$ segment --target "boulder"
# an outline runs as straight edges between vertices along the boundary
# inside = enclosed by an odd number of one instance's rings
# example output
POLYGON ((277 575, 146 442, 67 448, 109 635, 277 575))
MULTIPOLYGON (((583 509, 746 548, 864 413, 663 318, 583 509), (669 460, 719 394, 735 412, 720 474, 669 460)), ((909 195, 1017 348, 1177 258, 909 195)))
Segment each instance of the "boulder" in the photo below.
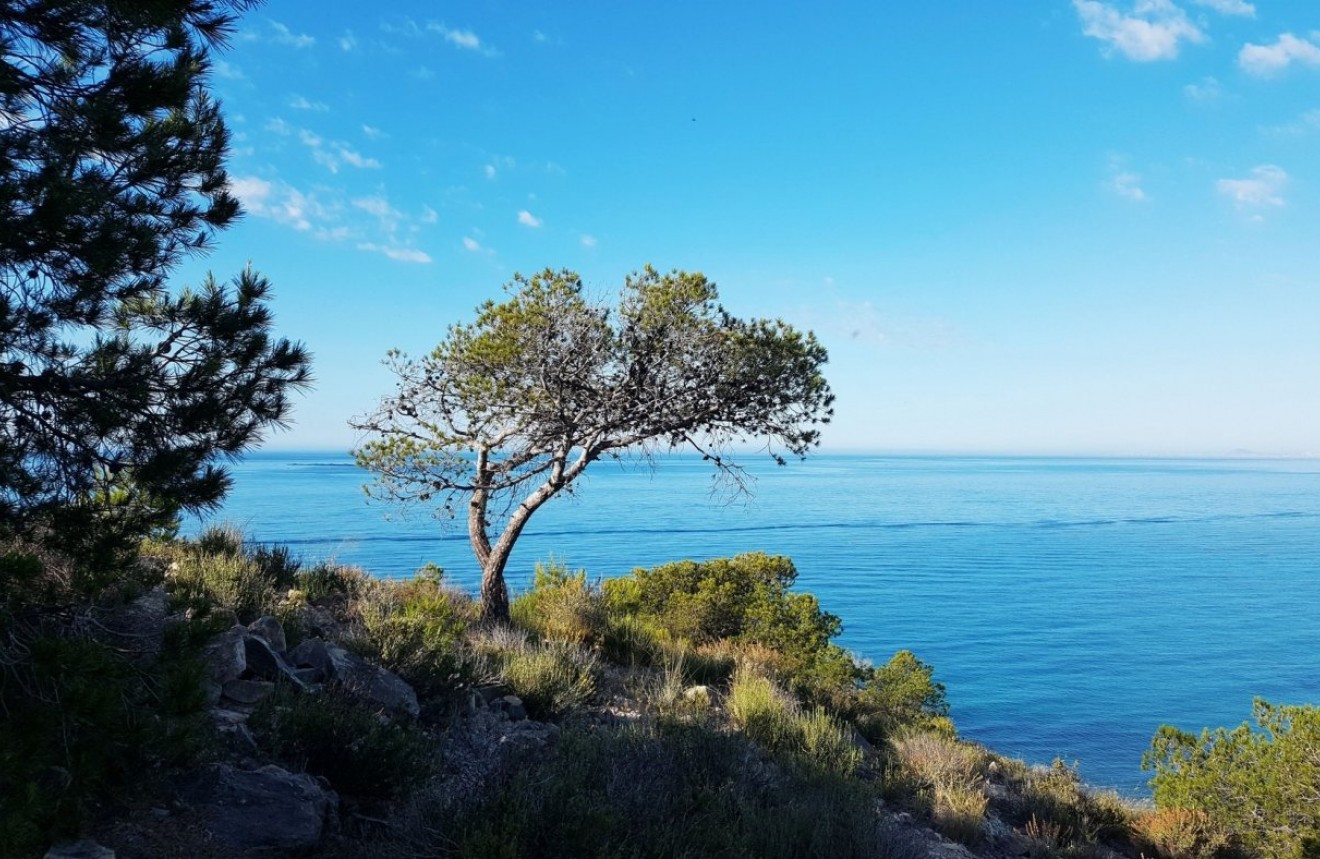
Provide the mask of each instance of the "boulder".
POLYGON ((263 640, 277 653, 284 653, 287 649, 287 642, 285 633, 279 621, 271 616, 264 616, 249 624, 248 630, 255 636, 263 640))
POLYGON ((181 796, 217 844, 234 851, 256 851, 287 852, 311 850, 317 846, 328 823, 337 810, 338 798, 332 791, 325 790, 311 775, 291 773, 272 764, 253 771, 244 771, 225 764, 209 764, 185 779, 180 786, 181 796))
POLYGON ((515 695, 511 694, 497 700, 502 704, 501 709, 505 712, 511 721, 520 721, 527 718, 527 712, 523 701, 515 695))
POLYGON ((318 669, 323 673, 327 682, 333 682, 351 694, 394 714, 415 717, 421 712, 415 691, 400 677, 387 669, 369 662, 334 644, 315 638, 303 641, 289 655, 294 665, 318 669))
POLYGON ((223 697, 241 704, 256 704, 274 692, 275 684, 267 681, 239 679, 231 680, 223 686, 222 691, 223 697))
POLYGON ((252 635, 247 635, 244 640, 246 666, 251 673, 264 680, 273 681, 287 680, 304 691, 308 690, 307 684, 296 675, 293 668, 282 655, 273 649, 265 639, 252 635))
POLYGON ((207 687, 209 704, 213 705, 218 702, 223 685, 237 678, 247 670, 246 650, 245 641, 248 633, 243 626, 235 626, 212 638, 203 650, 202 657, 207 669, 209 683, 207 687))

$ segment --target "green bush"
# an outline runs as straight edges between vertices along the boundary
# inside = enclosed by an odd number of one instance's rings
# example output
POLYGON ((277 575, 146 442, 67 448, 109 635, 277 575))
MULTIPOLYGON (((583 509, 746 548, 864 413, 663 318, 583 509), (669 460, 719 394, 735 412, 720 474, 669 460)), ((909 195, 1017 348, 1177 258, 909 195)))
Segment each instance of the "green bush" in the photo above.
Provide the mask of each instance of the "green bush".
POLYGON ((501 679, 523 702, 530 717, 540 719, 562 716, 585 707, 595 695, 598 667, 595 656, 572 645, 551 643, 543 646, 531 646, 502 653, 501 679))
POLYGON ((863 755, 853 741, 851 729, 837 721, 821 707, 804 714, 795 700, 776 687, 769 679, 744 670, 734 675, 726 703, 731 720, 745 735, 770 751, 790 756, 820 770, 842 776, 852 775, 862 763, 863 755))
POLYGON ((916 657, 910 650, 900 650, 883 667, 872 669, 866 673, 864 682, 856 696, 853 712, 858 727, 868 739, 877 742, 903 728, 939 729, 947 724, 948 709, 944 686, 933 681, 933 668, 916 657))
POLYGON ((515 599, 511 607, 511 617, 515 624, 536 634, 545 640, 583 644, 600 642, 606 628, 606 613, 600 593, 588 583, 585 570, 570 572, 566 565, 552 557, 547 563, 536 562, 532 588, 515 599))
POLYGON ((332 692, 310 695, 282 687, 261 702, 248 720, 261 747, 292 767, 325 777, 336 790, 354 797, 369 799, 386 799, 402 795, 435 773, 438 764, 433 741, 410 723, 383 721, 378 711, 346 695, 332 692))
POLYGON ((814 596, 789 591, 798 574, 789 558, 749 552, 729 559, 675 562, 648 569, 637 568, 628 577, 606 580, 601 587, 612 615, 631 615, 656 621, 675 639, 687 640, 697 645, 728 639, 763 645, 778 652, 782 680, 814 700, 823 700, 839 690, 850 690, 856 674, 848 653, 829 641, 842 630, 839 618, 822 610, 814 596))
POLYGON ((796 859, 803 857, 918 859, 927 853, 900 832, 886 828, 874 809, 874 797, 859 783, 826 774, 793 770, 767 777, 764 766, 739 735, 727 735, 696 725, 663 722, 633 725, 616 729, 566 729, 555 748, 535 753, 509 769, 487 798, 451 813, 445 842, 414 846, 412 854, 540 859, 623 856, 651 859, 706 856, 796 859))
POLYGON ((1276 705, 1257 699, 1252 710, 1258 730, 1245 723, 1233 730, 1223 728, 1194 735, 1162 725, 1144 759, 1143 767, 1154 772, 1151 783, 1157 808, 1201 811, 1234 836, 1240 846, 1259 855, 1273 857, 1303 857, 1320 832, 1320 708, 1309 705, 1296 706, 1276 705))
POLYGON ((375 583, 363 590, 353 606, 360 626, 356 646, 408 681, 422 697, 444 697, 466 682, 465 662, 461 649, 466 630, 476 620, 476 607, 468 597, 446 586, 436 572, 422 572, 410 581, 375 583))

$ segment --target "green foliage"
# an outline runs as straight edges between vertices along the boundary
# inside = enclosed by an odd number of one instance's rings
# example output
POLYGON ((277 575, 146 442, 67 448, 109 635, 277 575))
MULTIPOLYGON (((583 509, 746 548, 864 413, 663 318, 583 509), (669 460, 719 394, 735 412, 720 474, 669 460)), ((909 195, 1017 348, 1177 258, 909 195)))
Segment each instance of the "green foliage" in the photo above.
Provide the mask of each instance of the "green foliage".
POLYGON ((482 304, 473 323, 451 326, 444 341, 420 360, 392 351, 387 362, 398 378, 397 389, 372 412, 352 422, 369 437, 355 452, 358 464, 376 475, 368 496, 394 503, 433 506, 441 517, 470 508, 469 537, 483 569, 483 613, 493 621, 509 619, 503 566, 530 516, 553 496, 568 490, 593 461, 639 450, 648 457, 654 450, 693 447, 738 489, 746 486, 728 451, 737 440, 757 438, 780 465, 786 455, 803 456, 819 442, 819 426, 830 419, 833 396, 821 372, 827 353, 811 333, 803 334, 780 321, 735 319, 718 306, 716 287, 701 274, 674 272, 662 275, 649 267, 627 279, 615 306, 589 299, 576 272, 546 270, 529 277, 514 275, 507 301, 482 304))
POLYGON ((377 711, 346 695, 326 692, 316 695, 298 694, 283 686, 260 703, 248 721, 262 747, 271 754, 295 768, 325 777, 337 791, 363 799, 386 799, 403 795, 435 772, 438 765, 433 742, 411 724, 384 721, 377 711))
POLYGON ((268 281, 247 269, 225 287, 208 276, 198 289, 170 293, 166 278, 185 258, 209 247, 216 232, 230 225, 239 212, 224 166, 229 136, 217 104, 207 93, 213 52, 231 29, 246 0, 190 0, 168 3, 15 0, 0 14, 0 47, 10 60, 0 98, 0 296, 0 533, 52 542, 63 553, 96 561, 76 569, 94 591, 114 566, 110 561, 138 539, 171 526, 180 510, 202 510, 218 503, 229 483, 219 460, 249 448, 288 417, 290 392, 308 383, 308 356, 300 346, 272 337, 268 281))
POLYGON ((552 557, 547 563, 536 562, 532 588, 515 599, 511 607, 511 618, 516 625, 535 633, 545 640, 569 642, 575 644, 597 643, 603 638, 607 620, 600 593, 589 584, 585 570, 570 572, 567 566, 552 557))
POLYGON ((647 858, 716 856, 784 859, 811 856, 917 859, 926 853, 898 833, 884 828, 874 810, 874 799, 863 785, 823 773, 793 769, 771 779, 741 737, 676 723, 651 723, 610 730, 566 729, 557 747, 514 766, 487 799, 462 809, 451 818, 452 847, 431 843, 418 852, 475 857, 527 857, 531 859, 624 856, 647 858))
POLYGON ((77 834, 89 811, 141 777, 141 772, 153 765, 195 759, 206 746, 205 696, 201 686, 202 670, 190 641, 168 637, 161 657, 151 665, 133 665, 111 647, 74 632, 72 628, 48 623, 33 625, 11 619, 0 625, 4 643, 0 647, 0 768, 0 855, 26 855, 55 838, 77 834))
POLYGON ((423 698, 448 696, 464 678, 465 663, 460 648, 465 632, 476 617, 475 605, 466 596, 444 585, 440 576, 431 571, 422 571, 413 580, 380 582, 364 589, 354 604, 360 630, 355 645, 409 682, 423 698))
POLYGON ((862 755, 853 742, 851 731, 819 707, 804 714, 795 700, 779 689, 767 678, 741 670, 733 679, 726 704, 732 723, 754 741, 771 751, 790 756, 821 770, 843 776, 850 775, 861 765, 862 755))
POLYGON ((850 657, 830 640, 842 630, 838 617, 823 611, 814 596, 789 591, 798 574, 789 558, 750 552, 733 558, 669 563, 649 569, 638 568, 628 577, 606 580, 602 587, 612 613, 649 619, 663 627, 673 637, 700 644, 728 639, 762 645, 777 651, 776 669, 784 681, 813 698, 825 698, 832 690, 851 689, 855 671, 850 657))
POLYGON ((1303 857, 1307 842, 1320 833, 1320 708, 1309 705, 1296 706, 1274 705, 1257 698, 1252 709, 1258 731, 1246 723, 1233 730, 1222 728, 1194 735, 1163 725, 1156 734, 1142 766, 1154 772, 1151 782, 1157 806, 1203 812, 1233 835, 1241 846, 1260 855, 1274 857, 1303 857))
POLYGON ((501 654, 501 678, 523 702, 531 718, 542 719, 560 717, 581 709, 589 703, 595 694, 599 666, 594 656, 572 645, 551 643, 543 646, 532 646, 506 651, 501 654))
POLYGON ((933 680, 933 667, 917 658, 910 650, 900 650, 885 665, 868 671, 853 708, 859 730, 872 741, 878 741, 902 728, 940 728, 947 723, 948 709, 944 686, 933 680))

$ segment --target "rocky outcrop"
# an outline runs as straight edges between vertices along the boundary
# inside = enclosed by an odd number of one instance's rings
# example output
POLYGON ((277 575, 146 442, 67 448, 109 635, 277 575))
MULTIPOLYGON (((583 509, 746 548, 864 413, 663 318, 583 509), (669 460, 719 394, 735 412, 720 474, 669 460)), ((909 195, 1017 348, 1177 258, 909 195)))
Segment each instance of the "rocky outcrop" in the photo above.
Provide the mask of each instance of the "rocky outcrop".
POLYGON ((314 669, 320 673, 322 682, 333 683, 348 692, 394 715, 418 716, 420 708, 415 691, 400 677, 387 669, 369 662, 337 645, 318 638, 312 638, 301 643, 289 653, 289 660, 296 666, 314 669))
POLYGON ((224 764, 210 764, 183 780, 180 785, 180 797, 191 815, 207 830, 213 843, 236 852, 249 851, 290 852, 312 850, 319 844, 328 827, 337 819, 338 797, 307 774, 294 774, 272 764, 253 771, 246 771, 224 764))

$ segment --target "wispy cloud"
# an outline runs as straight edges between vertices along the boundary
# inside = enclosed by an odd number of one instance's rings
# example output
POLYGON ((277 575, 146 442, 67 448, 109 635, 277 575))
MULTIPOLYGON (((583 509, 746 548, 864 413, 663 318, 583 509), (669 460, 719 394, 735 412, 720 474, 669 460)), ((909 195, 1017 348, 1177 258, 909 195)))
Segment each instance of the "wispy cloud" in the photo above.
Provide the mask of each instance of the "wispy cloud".
POLYGON ((1204 34, 1187 16, 1182 9, 1169 0, 1137 0, 1128 12, 1121 11, 1113 5, 1099 0, 1073 0, 1073 4, 1083 24, 1083 33, 1107 44, 1106 52, 1116 51, 1134 61, 1147 62, 1176 58, 1182 41, 1197 43, 1204 41, 1204 34))
POLYGON ((580 241, 583 246, 589 248, 595 248, 599 241, 592 235, 588 234, 584 234, 580 237, 580 241))
POLYGON ((1187 84, 1183 89, 1185 96, 1194 101, 1205 103, 1218 100, 1222 94, 1222 88, 1218 80, 1211 76, 1207 76, 1197 83, 1187 84))
POLYGON ((1136 202, 1143 202, 1148 200, 1148 196, 1142 186, 1140 175, 1127 171, 1120 171, 1111 176, 1109 183, 1110 190, 1121 198, 1136 202))
POLYGON ((1219 193, 1233 201, 1238 210, 1255 214, 1254 220, 1260 220, 1259 210, 1286 206, 1283 194, 1290 177, 1281 167, 1267 164, 1254 167, 1247 178, 1235 179, 1221 179, 1216 182, 1216 188, 1219 193))
POLYGON ((346 30, 344 34, 338 39, 338 46, 345 52, 351 52, 357 49, 359 43, 355 34, 350 30, 346 30))
POLYGON ((361 126, 362 133, 369 138, 374 139, 378 139, 385 135, 381 129, 365 124, 361 126))
POLYGON ((1304 113, 1295 120, 1281 125, 1263 127, 1259 130, 1264 134, 1272 136, 1292 137, 1320 131, 1320 109, 1314 109, 1304 113))
POLYGON ((499 56, 499 52, 484 42, 473 30, 452 28, 440 22, 429 22, 426 26, 426 30, 440 35, 447 42, 461 49, 478 52, 489 57, 499 56))
POLYGON ((255 216, 270 219, 303 232, 315 232, 325 237, 330 237, 331 223, 336 216, 332 207, 323 204, 313 195, 305 193, 283 182, 271 182, 252 175, 232 178, 229 188, 240 201, 247 212, 255 216))
POLYGON ((224 79, 233 80, 245 80, 245 76, 241 70, 232 64, 222 59, 217 59, 212 62, 212 68, 217 76, 224 79))
POLYGON ((1248 17, 1255 17, 1256 10, 1254 5, 1244 0, 1191 0, 1196 5, 1210 8, 1224 15, 1248 17))
POLYGON ((486 164, 484 167, 484 173, 487 179, 494 179, 497 174, 497 170, 494 164, 486 164))
POLYGON ((321 112, 325 112, 329 110, 329 106, 322 102, 317 102, 311 101, 300 95, 294 95, 289 102, 289 107, 294 109, 321 112))
POLYGON ((281 136, 288 136, 293 134, 295 130, 293 126, 283 119, 279 117, 274 117, 265 124, 265 129, 281 136))
POLYGON ((272 38, 276 43, 288 45, 300 49, 310 47, 315 44, 315 38, 311 35, 293 32, 286 24, 273 20, 269 20, 270 27, 275 32, 272 38))
POLYGON ((429 206, 422 205, 422 214, 419 220, 423 224, 429 225, 438 223, 439 219, 439 213, 429 206))
POLYGON ((358 249, 382 254, 391 259, 402 262, 425 264, 432 263, 432 258, 423 251, 413 248, 385 245, 369 242, 357 243, 358 249))
POLYGON ((483 246, 475 239, 471 237, 464 237, 462 240, 463 247, 470 252, 476 253, 484 250, 483 246))
POLYGON ((378 160, 364 155, 342 141, 326 141, 318 135, 306 129, 300 129, 298 135, 300 140, 311 152, 314 161, 325 167, 332 173, 338 173, 341 167, 345 165, 360 169, 379 169, 382 165, 378 160))
POLYGON ((542 219, 538 218, 525 209, 518 212, 517 220, 521 224, 533 228, 537 228, 541 227, 543 223, 542 219))
POLYGON ((1239 51, 1238 60, 1239 66, 1250 74, 1260 77, 1269 77, 1279 73, 1294 63, 1314 67, 1320 67, 1320 45, 1313 41, 1297 37, 1290 33, 1283 33, 1272 45, 1262 45, 1248 43, 1239 51))

